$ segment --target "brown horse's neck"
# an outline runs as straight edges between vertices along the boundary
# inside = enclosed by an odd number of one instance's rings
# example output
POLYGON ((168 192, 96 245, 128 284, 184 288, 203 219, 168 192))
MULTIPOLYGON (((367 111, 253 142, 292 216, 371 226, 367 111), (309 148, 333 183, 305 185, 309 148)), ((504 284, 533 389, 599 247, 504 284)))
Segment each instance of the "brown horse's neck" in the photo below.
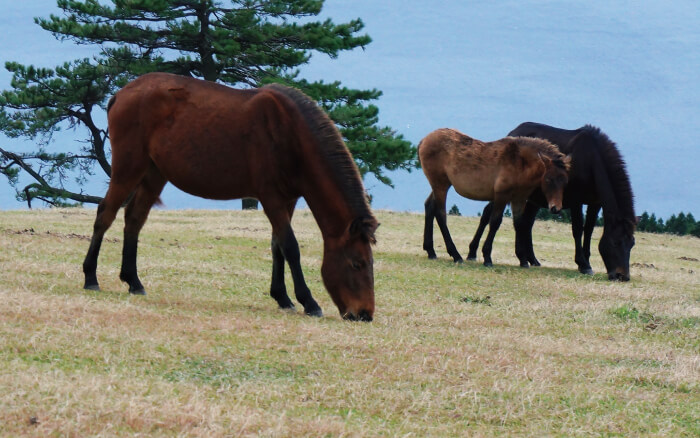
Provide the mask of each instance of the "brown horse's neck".
POLYGON ((302 160, 300 164, 302 168, 301 194, 306 200, 325 238, 339 238, 345 234, 353 220, 359 217, 373 218, 367 202, 360 174, 336 126, 314 101, 295 89, 274 84, 267 88, 286 97, 283 101, 295 108, 287 107, 290 115, 295 122, 295 137, 300 141, 297 145, 302 160))

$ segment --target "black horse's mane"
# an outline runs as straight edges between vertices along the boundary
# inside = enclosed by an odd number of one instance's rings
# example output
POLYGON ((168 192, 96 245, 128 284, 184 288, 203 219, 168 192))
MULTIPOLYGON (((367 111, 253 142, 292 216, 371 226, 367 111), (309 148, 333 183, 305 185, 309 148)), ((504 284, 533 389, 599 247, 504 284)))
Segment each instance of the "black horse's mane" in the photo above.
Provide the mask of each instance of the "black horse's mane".
POLYGON ((370 210, 368 202, 357 167, 337 128, 333 122, 315 101, 297 89, 278 84, 271 84, 264 87, 277 91, 288 97, 296 105, 314 136, 318 140, 320 152, 325 161, 332 169, 331 174, 350 206, 356 217, 374 218, 370 210))
POLYGON ((620 211, 625 219, 635 220, 634 203, 634 199, 628 174, 626 170, 626 164, 619 151, 615 143, 603 132, 597 127, 588 124, 581 128, 581 131, 591 137, 605 167, 620 211))

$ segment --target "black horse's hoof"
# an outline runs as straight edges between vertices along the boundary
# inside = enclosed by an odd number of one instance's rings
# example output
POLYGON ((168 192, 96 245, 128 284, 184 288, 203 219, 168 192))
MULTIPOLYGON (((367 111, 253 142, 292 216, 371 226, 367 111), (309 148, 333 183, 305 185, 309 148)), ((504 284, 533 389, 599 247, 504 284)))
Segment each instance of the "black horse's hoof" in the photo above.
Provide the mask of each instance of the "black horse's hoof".
POLYGON ((585 275, 594 275, 594 271, 590 268, 581 268, 580 267, 579 272, 585 275))
POLYGON ((140 296, 146 295, 146 293, 145 289, 141 288, 140 289, 130 290, 129 293, 133 295, 142 295, 140 296))
POLYGON ((493 263, 492 262, 488 262, 486 261, 482 264, 486 267, 493 267, 493 263))
POLYGON ((428 254, 428 259, 432 260, 437 259, 437 256, 434 254, 428 254))
POLYGON ((84 287, 85 290, 99 291, 101 290, 98 284, 94 284, 88 285, 87 283, 84 287))
POLYGON ((455 264, 461 264, 465 261, 460 257, 459 258, 455 258, 454 261, 455 264))
POLYGON ((315 309, 307 311, 305 309, 305 314, 312 317, 323 317, 323 313, 321 309, 322 308, 319 308, 315 309))
POLYGON ((528 262, 521 262, 520 265, 521 268, 525 269, 529 269, 530 265, 528 262))
POLYGON ((465 259, 468 261, 476 261, 477 257, 475 256, 469 256, 465 259))

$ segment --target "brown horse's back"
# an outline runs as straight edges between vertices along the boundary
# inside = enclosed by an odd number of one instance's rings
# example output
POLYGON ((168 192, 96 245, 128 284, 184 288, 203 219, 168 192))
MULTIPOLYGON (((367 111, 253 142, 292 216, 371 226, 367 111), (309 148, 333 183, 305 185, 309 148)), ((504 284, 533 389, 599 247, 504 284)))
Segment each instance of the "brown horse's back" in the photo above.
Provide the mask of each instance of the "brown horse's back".
MULTIPOLYGON (((493 200, 498 184, 494 184, 504 173, 504 167, 510 164, 515 160, 507 155, 518 154, 517 147, 506 139, 493 142, 484 142, 470 137, 458 131, 450 129, 439 129, 432 132, 421 141, 418 152, 421 165, 431 185, 448 188, 452 185, 461 196, 476 200, 493 200)), ((512 172, 505 172, 508 175, 516 175, 512 172)), ((507 181, 510 186, 513 181, 507 181)))
POLYGON ((233 199, 247 196, 260 197, 265 186, 270 184, 269 179, 281 174, 280 169, 295 165, 288 154, 280 158, 280 147, 289 145, 292 135, 285 135, 285 130, 293 129, 282 98, 271 89, 237 90, 217 84, 163 73, 155 73, 142 76, 129 84, 116 94, 108 114, 113 158, 113 180, 138 179, 149 170, 142 163, 151 163, 163 177, 182 190, 197 196, 213 199, 233 199))

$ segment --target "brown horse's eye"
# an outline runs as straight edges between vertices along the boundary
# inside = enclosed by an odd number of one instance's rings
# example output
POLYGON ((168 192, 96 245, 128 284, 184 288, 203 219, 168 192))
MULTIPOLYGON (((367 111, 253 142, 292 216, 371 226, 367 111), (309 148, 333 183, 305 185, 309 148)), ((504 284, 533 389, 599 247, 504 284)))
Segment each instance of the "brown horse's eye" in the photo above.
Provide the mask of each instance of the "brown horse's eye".
POLYGON ((361 261, 355 260, 351 260, 351 267, 355 270, 360 270, 364 267, 364 263, 361 261))

